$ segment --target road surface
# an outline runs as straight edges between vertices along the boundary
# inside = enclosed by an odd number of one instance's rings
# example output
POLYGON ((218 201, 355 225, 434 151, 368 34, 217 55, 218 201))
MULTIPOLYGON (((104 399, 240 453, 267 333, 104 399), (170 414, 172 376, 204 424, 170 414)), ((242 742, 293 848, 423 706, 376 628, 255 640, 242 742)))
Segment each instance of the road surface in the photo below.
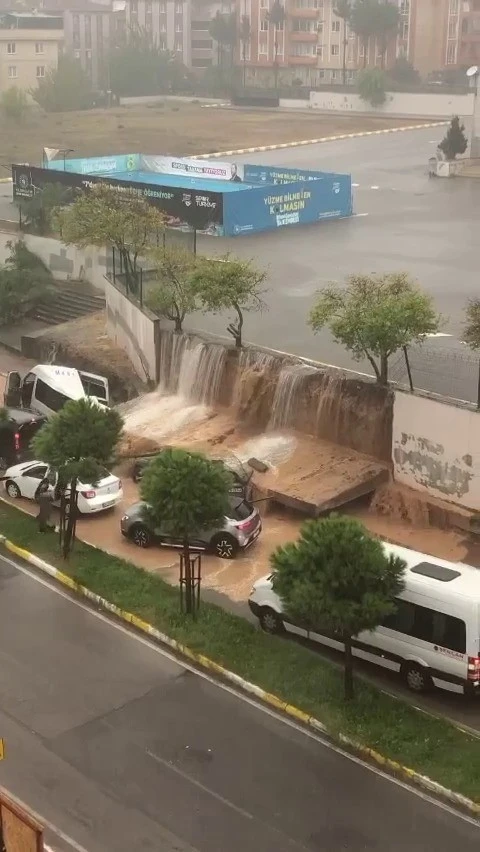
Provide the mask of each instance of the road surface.
POLYGON ((1 632, 0 731, 6 740, 7 758, 0 766, 0 783, 46 819, 52 828, 47 835, 48 844, 61 852, 244 852, 249 848, 265 852, 336 852, 340 850, 380 852, 477 851, 480 838, 480 825, 387 778, 190 670, 74 601, 2 556, 0 560, 0 614, 1 632))

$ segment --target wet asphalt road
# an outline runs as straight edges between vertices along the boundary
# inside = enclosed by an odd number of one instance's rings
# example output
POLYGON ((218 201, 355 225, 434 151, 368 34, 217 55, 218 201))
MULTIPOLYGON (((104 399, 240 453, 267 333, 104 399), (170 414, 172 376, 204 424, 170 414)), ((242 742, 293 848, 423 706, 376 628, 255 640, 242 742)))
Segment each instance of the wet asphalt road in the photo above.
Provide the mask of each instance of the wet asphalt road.
POLYGON ((244 852, 249 848, 265 852, 331 852, 368 850, 382 852, 449 852, 456 848, 469 852, 479 849, 480 828, 386 779, 195 674, 19 570, 0 557, 0 618, 1 630, 0 731, 6 740, 7 759, 0 764, 0 782, 62 832, 63 840, 50 831, 47 838, 50 845, 61 852, 143 852, 244 852))

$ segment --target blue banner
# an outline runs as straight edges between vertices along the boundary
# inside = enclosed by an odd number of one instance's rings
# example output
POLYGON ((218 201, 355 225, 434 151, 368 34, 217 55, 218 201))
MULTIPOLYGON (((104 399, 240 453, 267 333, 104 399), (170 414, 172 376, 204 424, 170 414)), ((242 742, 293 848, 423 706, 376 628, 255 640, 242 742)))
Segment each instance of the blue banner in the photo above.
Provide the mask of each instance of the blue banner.
MULTIPOLYGON (((303 180, 280 186, 269 185, 255 187, 248 191, 224 194, 224 233, 231 236, 274 229, 288 225, 313 223, 326 219, 346 217, 352 214, 351 175, 321 173, 317 180, 308 179, 308 184, 303 180)), ((278 172, 286 172, 279 167, 278 172)))
POLYGON ((140 164, 140 154, 126 154, 124 155, 117 155, 77 159, 69 159, 65 160, 61 159, 55 160, 45 163, 45 168, 58 171, 64 171, 79 174, 86 174, 90 175, 101 174, 105 174, 112 175, 116 173, 138 171, 140 164))
POLYGON ((244 164, 244 179, 245 183, 260 184, 266 183, 271 184, 291 183, 301 181, 308 181, 320 179, 324 175, 329 175, 329 173, 307 170, 295 169, 279 166, 265 166, 254 164, 244 164))

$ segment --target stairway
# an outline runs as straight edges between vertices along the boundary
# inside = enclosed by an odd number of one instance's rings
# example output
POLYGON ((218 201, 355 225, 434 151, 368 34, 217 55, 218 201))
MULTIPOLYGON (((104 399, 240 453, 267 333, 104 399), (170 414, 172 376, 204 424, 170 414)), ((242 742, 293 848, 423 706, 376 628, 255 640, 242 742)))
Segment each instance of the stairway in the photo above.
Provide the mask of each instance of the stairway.
POLYGON ((56 286, 54 293, 38 304, 30 313, 31 318, 52 326, 74 320, 89 314, 105 310, 105 299, 84 282, 70 282, 69 284, 56 286))

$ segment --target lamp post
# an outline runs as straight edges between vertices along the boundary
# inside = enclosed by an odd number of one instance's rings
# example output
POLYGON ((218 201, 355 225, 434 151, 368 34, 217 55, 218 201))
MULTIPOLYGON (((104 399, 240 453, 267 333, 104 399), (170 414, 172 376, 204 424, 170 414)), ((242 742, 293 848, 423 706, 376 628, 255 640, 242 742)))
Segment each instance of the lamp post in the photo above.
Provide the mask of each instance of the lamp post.
POLYGON ((474 95, 472 121, 470 149, 470 158, 480 156, 480 100, 479 96, 480 82, 480 67, 475 65, 469 68, 466 73, 467 78, 472 80, 474 91, 474 95))
POLYGON ((72 149, 68 148, 70 149, 59 149, 58 153, 62 155, 63 159, 63 167, 64 165, 63 171, 66 171, 66 158, 68 154, 73 153, 75 149, 72 149))

